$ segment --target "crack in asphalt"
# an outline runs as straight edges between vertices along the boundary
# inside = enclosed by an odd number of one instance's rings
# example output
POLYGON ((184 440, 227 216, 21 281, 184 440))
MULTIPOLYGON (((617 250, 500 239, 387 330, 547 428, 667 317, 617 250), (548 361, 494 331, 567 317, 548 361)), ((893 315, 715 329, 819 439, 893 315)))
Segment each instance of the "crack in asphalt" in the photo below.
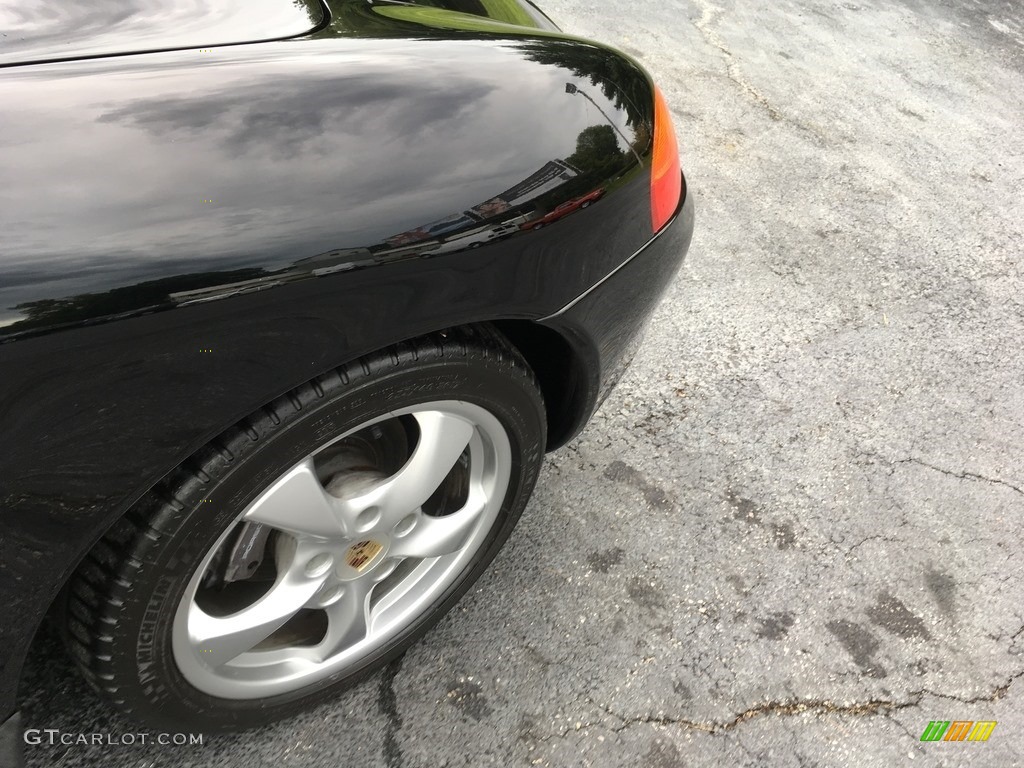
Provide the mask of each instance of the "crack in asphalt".
POLYGON ((701 8, 702 13, 700 18, 693 23, 707 43, 722 53, 725 58, 726 71, 727 77, 743 90, 757 103, 767 111, 772 120, 781 121, 785 119, 782 113, 770 103, 766 97, 745 78, 741 69, 735 62, 732 51, 728 48, 724 41, 711 26, 716 16, 723 14, 723 9, 703 0, 695 0, 696 5, 701 8))
POLYGON ((870 541, 883 541, 889 543, 897 544, 901 543, 900 539, 893 537, 880 534, 872 534, 861 539, 856 543, 847 548, 845 553, 846 557, 852 557, 854 551, 870 541))
MULTIPOLYGON (((907 700, 873 699, 863 702, 844 704, 825 699, 794 699, 770 701, 750 707, 727 720, 714 720, 704 721, 649 714, 625 716, 589 697, 585 699, 592 705, 620 723, 619 727, 609 727, 599 722, 583 721, 547 736, 535 737, 537 741, 545 743, 553 739, 564 739, 572 733, 593 728, 603 728, 616 734, 638 725, 675 726, 712 735, 730 731, 749 721, 766 716, 790 716, 808 713, 848 716, 887 716, 898 711, 919 707, 927 696, 951 700, 967 705, 996 702, 1006 696, 1014 682, 1024 676, 1024 668, 1009 677, 989 693, 971 697, 943 693, 925 689, 909 692, 907 700)), ((1023 626, 1017 634, 1024 631, 1023 626)))
POLYGON ((961 696, 946 694, 925 689, 913 694, 928 695, 940 698, 949 699, 964 704, 993 703, 1001 699, 1007 694, 1013 683, 1024 676, 1024 669, 1013 674, 1001 685, 993 689, 992 693, 969 698, 965 698, 961 696))
POLYGON ((404 655, 390 662, 381 673, 378 688, 378 708, 381 714, 387 718, 387 725, 383 738, 382 749, 383 755, 387 768, 402 768, 404 761, 403 753, 397 739, 397 734, 402 726, 402 720, 397 709, 397 696, 394 686, 395 680, 402 667, 404 655))
POLYGON ((924 694, 920 693, 915 700, 903 702, 880 699, 873 699, 862 703, 842 704, 824 699, 798 699, 771 701, 751 707, 735 715, 732 719, 723 721, 700 721, 662 716, 643 715, 627 717, 597 703, 592 703, 622 723, 621 727, 610 729, 617 733, 637 725, 658 725, 663 726, 676 725, 692 730, 713 734, 732 730, 752 719, 769 715, 790 716, 809 712, 813 713, 851 715, 855 716, 874 715, 917 706, 924 694))
POLYGON ((916 742, 918 741, 918 737, 913 734, 904 724, 890 714, 885 712, 882 716, 900 730, 907 735, 910 740, 916 742))
POLYGON ((897 465, 914 464, 957 479, 983 482, 1003 486, 1019 494, 1024 495, 1024 488, 999 478, 991 478, 977 473, 965 471, 959 472, 943 468, 913 457, 898 459, 892 459, 877 453, 861 450, 858 457, 874 460, 879 460, 889 465, 891 474, 891 468, 897 465))
POLYGON ((911 463, 916 464, 955 478, 974 481, 979 481, 1004 486, 1019 494, 1024 495, 1024 489, 1001 479, 995 478, 991 478, 975 473, 963 471, 959 473, 933 465, 915 458, 908 458, 899 460, 893 463, 902 464, 911 463))

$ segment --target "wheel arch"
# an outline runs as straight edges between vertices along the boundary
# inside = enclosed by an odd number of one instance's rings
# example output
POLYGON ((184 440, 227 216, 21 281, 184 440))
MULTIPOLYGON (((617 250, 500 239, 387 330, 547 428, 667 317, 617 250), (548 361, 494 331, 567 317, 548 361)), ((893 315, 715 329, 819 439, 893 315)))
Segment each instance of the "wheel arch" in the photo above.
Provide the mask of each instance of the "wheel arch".
MULTIPOLYGON (((547 450, 552 451, 565 444, 582 429, 594 405, 594 395, 599 374, 594 370, 588 370, 584 345, 580 339, 571 340, 568 334, 529 319, 515 318, 497 318, 440 328, 403 339, 396 339, 378 349, 447 330, 477 326, 490 326, 506 339, 522 356, 536 377, 544 397, 548 431, 547 450)), ((158 476, 150 476, 119 504, 115 515, 103 526, 97 528, 91 541, 68 566, 59 585, 53 591, 28 644, 24 658, 8 660, 20 668, 17 678, 19 687, 23 683, 25 658, 41 637, 43 616, 53 614, 62 603, 64 594, 75 573, 93 549, 141 499, 154 490, 180 467, 238 421, 232 417, 200 445, 183 448, 175 463, 158 476)), ((350 362, 370 352, 357 355, 347 355, 328 369, 350 362)), ((266 402, 271 402, 282 394, 277 392, 267 394, 266 402)))
POLYGON ((571 342, 567 336, 548 326, 529 320, 495 320, 491 324, 509 340, 523 356, 539 381, 544 396, 548 423, 547 451, 552 451, 562 446, 576 435, 582 428, 593 406, 593 397, 590 393, 595 389, 596 376, 588 370, 579 344, 571 342))

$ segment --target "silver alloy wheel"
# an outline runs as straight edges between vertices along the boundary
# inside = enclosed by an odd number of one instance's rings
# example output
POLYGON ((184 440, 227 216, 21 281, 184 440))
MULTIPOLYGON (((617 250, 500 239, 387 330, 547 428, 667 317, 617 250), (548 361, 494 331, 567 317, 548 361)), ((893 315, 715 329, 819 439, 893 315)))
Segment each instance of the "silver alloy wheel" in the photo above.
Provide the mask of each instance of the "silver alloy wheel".
POLYGON ((210 695, 231 699, 262 698, 296 690, 351 668, 393 640, 443 595, 474 560, 497 519, 509 485, 512 449, 506 431, 489 411, 464 401, 437 401, 387 413, 329 442, 278 478, 225 531, 194 572, 174 617, 172 645, 175 662, 188 683, 210 695), (259 523, 274 531, 267 548, 267 567, 273 560, 274 577, 239 608, 226 613, 213 610, 203 601, 205 581, 219 554, 242 523, 259 523), (415 424, 414 447, 392 473, 352 466, 325 475, 322 457, 343 440, 402 421, 415 424), (437 510, 437 499, 452 487, 458 488, 457 508, 437 510), (305 622, 318 631, 288 630, 305 622))

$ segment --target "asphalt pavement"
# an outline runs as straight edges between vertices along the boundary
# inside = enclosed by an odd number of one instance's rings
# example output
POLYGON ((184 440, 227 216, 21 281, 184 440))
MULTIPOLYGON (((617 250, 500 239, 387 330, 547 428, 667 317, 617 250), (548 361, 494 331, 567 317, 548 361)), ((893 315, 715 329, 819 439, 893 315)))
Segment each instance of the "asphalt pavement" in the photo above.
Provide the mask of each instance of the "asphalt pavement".
MULTIPOLYGON (((993 0, 858 0, 851 2, 617 0, 597 3, 545 0, 543 6, 567 31, 603 40, 637 57, 657 78, 672 108, 698 220, 690 257, 654 319, 630 371, 581 437, 547 459, 536 494, 508 545, 479 584, 434 631, 384 673, 320 709, 260 731, 205 739, 201 746, 29 746, 29 766, 275 766, 439 767, 444 766, 855 766, 1024 765, 1024 527, 1024 9, 1019 3, 993 0), (920 741, 931 721, 998 721, 987 743, 920 741)), ((49 628, 36 646, 24 692, 25 727, 122 734, 139 730, 109 710, 75 677, 49 628)))

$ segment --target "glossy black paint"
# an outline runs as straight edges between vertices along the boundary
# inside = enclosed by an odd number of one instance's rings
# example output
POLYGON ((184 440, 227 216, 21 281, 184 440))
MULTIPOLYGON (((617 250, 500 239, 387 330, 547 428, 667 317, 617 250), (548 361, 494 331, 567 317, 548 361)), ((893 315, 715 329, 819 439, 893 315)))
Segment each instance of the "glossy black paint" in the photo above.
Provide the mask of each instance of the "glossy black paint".
MULTIPOLYGON (((575 71, 608 54, 595 47, 554 39, 394 39, 360 39, 281 42, 232 47, 209 54, 186 51, 12 68, 0 79, 0 99, 10 107, 0 117, 0 168, 20 183, 0 187, 0 217, 5 237, 4 281, 0 289, 0 338, 64 326, 325 276, 329 268, 377 269, 396 261, 435 257, 454 236, 518 213, 537 214, 610 182, 636 186, 636 195, 619 194, 560 221, 552 230, 577 230, 567 243, 515 235, 506 242, 502 262, 526 255, 530 270, 548 278, 531 289, 535 313, 552 311, 602 275, 647 238, 646 221, 586 215, 624 203, 640 210, 646 203, 646 172, 624 148, 608 163, 576 150, 580 137, 606 145, 646 139, 650 109, 619 110, 616 85, 594 85, 575 71), (463 217, 455 229, 416 241, 416 229, 485 206, 497 196, 552 173, 552 164, 579 157, 592 165, 553 191, 544 187, 515 199, 509 211, 493 216, 463 217), (565 83, 574 83, 591 98, 566 93, 565 83), (579 265, 577 251, 595 253, 579 265)), ((460 260, 478 265, 480 254, 458 257, 446 250, 441 266, 458 269, 460 260)), ((624 68, 645 87, 639 69, 624 68)))
MULTIPOLYGON (((307 37, 202 51, 194 49, 0 68, 0 232, 0 588, 6 621, 0 622, 0 719, 12 713, 22 660, 38 622, 77 562, 108 526, 164 475, 225 428, 274 397, 348 360, 403 339, 464 323, 495 321, 541 369, 558 444, 577 432, 619 371, 627 350, 688 246, 693 208, 650 246, 649 163, 653 97, 649 78, 633 61, 594 44, 555 35, 532 10, 533 29, 441 9, 334 1, 330 23, 307 37), (536 230, 519 227, 597 188, 601 199, 536 230), (560 311, 642 248, 643 252, 571 309, 560 311)), ((449 6, 475 7, 471 0, 450 0, 449 6)))
POLYGON ((579 365, 586 371, 597 371, 598 375, 580 375, 578 397, 589 406, 578 414, 579 422, 569 425, 566 434, 576 434, 616 384, 632 360, 647 322, 681 264, 689 248, 694 226, 694 204, 683 183, 683 199, 674 217, 657 235, 613 273, 557 314, 539 321, 541 325, 555 330, 563 338, 570 340, 579 365))
POLYGON ((286 0, 162 0, 158 6, 149 0, 93 0, 89 2, 62 3, 59 7, 43 2, 3 2, 0 6, 4 34, 0 51, 0 66, 31 62, 67 59, 161 49, 211 46, 291 37, 309 33, 327 20, 326 8, 318 2, 299 4, 286 0))

